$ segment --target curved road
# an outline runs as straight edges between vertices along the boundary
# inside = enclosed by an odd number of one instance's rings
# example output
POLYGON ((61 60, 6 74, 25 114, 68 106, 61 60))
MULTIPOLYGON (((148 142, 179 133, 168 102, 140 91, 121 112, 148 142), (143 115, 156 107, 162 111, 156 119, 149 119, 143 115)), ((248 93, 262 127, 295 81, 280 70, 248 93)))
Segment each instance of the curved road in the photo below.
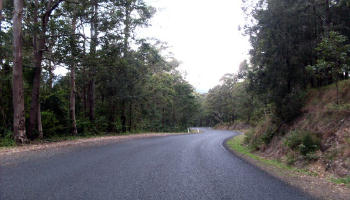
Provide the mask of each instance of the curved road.
POLYGON ((194 135, 182 135, 132 140, 118 143, 91 147, 78 147, 59 150, 51 150, 56 152, 36 152, 26 155, 26 159, 19 159, 9 164, 2 165, 0 160, 0 200, 22 199, 45 200, 52 199, 63 200, 68 199, 135 200, 139 199, 160 200, 195 200, 199 199, 226 200, 232 199, 241 200, 286 200, 311 199, 310 197, 280 181, 233 155, 223 147, 223 141, 237 133, 226 131, 216 131, 209 129, 203 129, 205 133, 194 135))

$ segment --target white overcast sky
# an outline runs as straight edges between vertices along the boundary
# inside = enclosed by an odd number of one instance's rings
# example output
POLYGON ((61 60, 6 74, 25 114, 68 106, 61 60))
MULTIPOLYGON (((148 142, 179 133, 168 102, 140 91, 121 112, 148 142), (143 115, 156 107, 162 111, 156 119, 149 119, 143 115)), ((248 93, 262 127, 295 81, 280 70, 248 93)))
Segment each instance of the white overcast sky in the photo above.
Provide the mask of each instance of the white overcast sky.
POLYGON ((152 26, 143 30, 139 35, 156 38, 168 43, 169 49, 174 55, 175 58, 181 61, 180 70, 187 73, 186 79, 200 92, 206 92, 211 88, 218 84, 220 79, 224 74, 236 72, 241 61, 248 58, 248 51, 250 47, 247 37, 242 36, 242 34, 238 29, 239 25, 244 25, 244 16, 241 7, 241 0, 144 0, 150 5, 156 8, 157 12, 151 22, 152 26))

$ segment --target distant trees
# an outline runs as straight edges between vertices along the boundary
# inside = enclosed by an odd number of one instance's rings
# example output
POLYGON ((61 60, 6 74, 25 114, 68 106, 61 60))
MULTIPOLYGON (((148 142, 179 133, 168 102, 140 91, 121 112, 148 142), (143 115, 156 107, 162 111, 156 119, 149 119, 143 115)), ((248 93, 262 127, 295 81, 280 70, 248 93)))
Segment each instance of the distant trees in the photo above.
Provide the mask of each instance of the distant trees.
POLYGON ((103 132, 168 131, 180 131, 194 123, 196 114, 199 109, 198 99, 192 86, 184 80, 181 74, 176 70, 177 64, 176 60, 162 55, 161 49, 157 47, 157 41, 153 46, 151 41, 136 38, 135 34, 138 29, 147 25, 155 10, 142 0, 124 0, 120 1, 100 0, 79 1, 49 0, 42 1, 34 0, 26 2, 14 0, 13 2, 5 1, 4 7, 1 11, 0 35, 1 39, 0 44, 1 57, 0 68, 0 138, 8 137, 8 133, 12 130, 14 138, 20 144, 30 139, 50 137, 55 135, 78 134, 95 134, 103 132), (60 67, 69 69, 68 74, 62 76, 55 74, 54 70, 60 67), (13 58, 9 51, 13 48, 13 58), (13 87, 9 82, 12 77, 13 87))

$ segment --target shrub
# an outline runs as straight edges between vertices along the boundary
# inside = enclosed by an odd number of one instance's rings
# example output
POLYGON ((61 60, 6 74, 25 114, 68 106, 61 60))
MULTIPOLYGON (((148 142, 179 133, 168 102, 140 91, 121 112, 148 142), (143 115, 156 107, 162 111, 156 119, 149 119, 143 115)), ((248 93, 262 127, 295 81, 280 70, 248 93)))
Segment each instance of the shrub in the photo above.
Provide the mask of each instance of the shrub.
POLYGON ((42 127, 43 125, 44 135, 46 136, 50 136, 55 135, 58 133, 56 132, 62 131, 63 127, 59 122, 59 121, 56 117, 55 113, 54 113, 51 111, 42 111, 41 113, 42 127))
POLYGON ((14 145, 16 144, 13 138, 13 133, 11 131, 7 130, 3 132, 5 133, 4 137, 0 137, 0 147, 16 146, 14 145))
POLYGON ((272 140, 274 136, 276 131, 275 132, 274 128, 268 128, 268 130, 261 136, 261 140, 267 145, 270 144, 270 143, 272 140))
POLYGON ((306 156, 308 153, 313 152, 319 149, 321 140, 320 139, 316 134, 306 131, 305 131, 296 130, 291 132, 284 142, 286 146, 293 150, 298 150, 302 155, 306 156))
POLYGON ((319 159, 319 156, 317 155, 313 152, 308 152, 310 153, 305 153, 307 154, 303 157, 307 160, 310 161, 315 161, 319 159))
POLYGON ((250 130, 246 132, 243 142, 244 144, 249 146, 250 149, 255 150, 259 150, 262 143, 263 143, 261 139, 261 137, 257 137, 255 133, 256 133, 256 130, 254 129, 250 129, 250 130))
POLYGON ((95 125, 88 120, 84 119, 80 119, 78 120, 77 121, 77 128, 79 135, 85 136, 88 135, 96 134, 97 132, 95 125))
POLYGON ((286 160, 287 164, 288 165, 293 165, 296 161, 296 156, 294 152, 289 152, 287 155, 287 162, 286 160))

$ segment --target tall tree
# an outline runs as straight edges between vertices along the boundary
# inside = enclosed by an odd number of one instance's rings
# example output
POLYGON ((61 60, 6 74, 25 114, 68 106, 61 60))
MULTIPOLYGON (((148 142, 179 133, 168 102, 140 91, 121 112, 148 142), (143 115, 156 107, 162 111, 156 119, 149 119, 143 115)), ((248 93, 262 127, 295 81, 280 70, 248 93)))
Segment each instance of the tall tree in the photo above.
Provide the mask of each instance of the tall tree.
POLYGON ((92 0, 91 3, 91 7, 92 11, 91 12, 90 33, 91 37, 90 50, 90 56, 91 60, 90 61, 89 74, 90 78, 88 88, 88 96, 87 94, 88 99, 89 113, 89 117, 90 121, 94 121, 95 119, 95 100, 96 96, 95 91, 95 78, 96 66, 98 62, 96 61, 97 57, 96 52, 97 54, 96 49, 98 45, 98 32, 99 34, 98 27, 98 14, 99 4, 98 0, 92 0))
POLYGON ((14 137, 16 142, 21 143, 25 143, 27 140, 25 125, 25 114, 24 103, 23 80, 23 64, 22 51, 23 47, 22 38, 22 29, 23 7, 23 0, 14 0, 14 4, 13 27, 13 52, 14 56, 13 79, 13 94, 14 116, 14 120, 13 124, 14 130, 14 137))
POLYGON ((35 137, 34 132, 36 128, 42 126, 38 122, 38 117, 42 116, 39 114, 40 93, 40 86, 41 80, 42 66, 43 54, 46 49, 47 36, 46 35, 47 30, 50 17, 52 13, 64 0, 50 0, 46 2, 46 6, 43 13, 39 13, 41 9, 40 6, 41 5, 38 0, 35 0, 34 5, 33 21, 34 29, 33 38, 34 60, 34 67, 35 65, 34 71, 32 92, 31 99, 31 103, 29 119, 28 135, 31 139, 35 137))
POLYGON ((70 118, 71 122, 72 130, 71 129, 73 135, 77 135, 78 134, 76 124, 76 108, 75 104, 76 104, 75 98, 76 90, 76 86, 75 75, 77 51, 78 51, 76 45, 76 35, 75 35, 77 23, 77 15, 75 9, 73 12, 72 23, 72 27, 71 46, 71 52, 72 50, 71 56, 72 56, 70 68, 70 118))

